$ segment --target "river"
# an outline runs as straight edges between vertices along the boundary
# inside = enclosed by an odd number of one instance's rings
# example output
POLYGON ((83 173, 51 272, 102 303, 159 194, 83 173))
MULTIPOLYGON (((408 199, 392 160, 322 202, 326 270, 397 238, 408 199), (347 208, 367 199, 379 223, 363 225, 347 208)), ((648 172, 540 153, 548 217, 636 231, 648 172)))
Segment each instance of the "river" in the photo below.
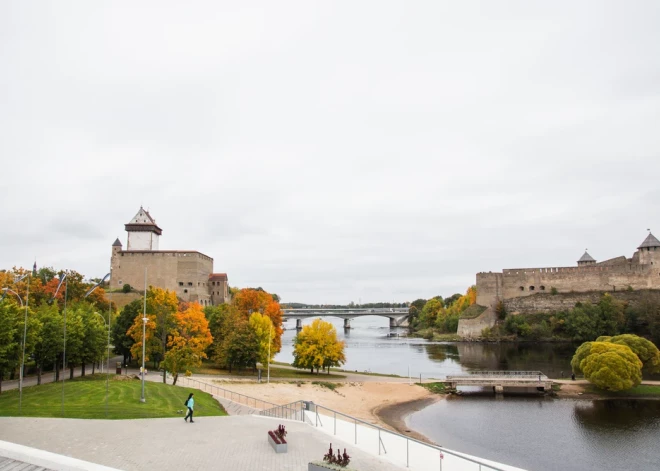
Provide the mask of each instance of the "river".
MULTIPOLYGON (((502 399, 473 390, 460 397, 450 397, 408 417, 408 425, 445 447, 535 471, 620 469, 627 470, 660 470, 660 448, 656 445, 660 429, 660 400, 577 400, 505 395, 502 399)), ((388 319, 370 316, 351 320, 352 329, 344 332, 342 319, 325 318, 336 326, 339 337, 346 342, 346 369, 351 370, 410 375, 413 380, 437 378, 472 370, 539 370, 551 377, 570 375, 570 361, 575 349, 574 345, 558 344, 504 343, 500 344, 431 342, 421 339, 392 336, 388 334, 406 333, 405 329, 389 329, 388 319)), ((296 321, 288 321, 282 340, 282 351, 276 356, 277 361, 291 362, 296 321)), ((312 319, 306 319, 303 324, 311 323, 312 319)))

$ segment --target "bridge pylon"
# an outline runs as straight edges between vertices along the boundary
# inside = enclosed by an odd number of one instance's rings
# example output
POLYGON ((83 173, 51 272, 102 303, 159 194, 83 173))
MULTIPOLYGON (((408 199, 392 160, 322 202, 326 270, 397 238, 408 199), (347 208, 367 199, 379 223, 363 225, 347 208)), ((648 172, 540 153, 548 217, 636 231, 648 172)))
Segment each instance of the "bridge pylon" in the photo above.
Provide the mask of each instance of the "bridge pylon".
POLYGON ((302 319, 296 319, 296 330, 300 331, 302 328, 302 319))
POLYGON ((350 323, 351 319, 349 318, 344 318, 344 329, 350 329, 351 327, 350 323))

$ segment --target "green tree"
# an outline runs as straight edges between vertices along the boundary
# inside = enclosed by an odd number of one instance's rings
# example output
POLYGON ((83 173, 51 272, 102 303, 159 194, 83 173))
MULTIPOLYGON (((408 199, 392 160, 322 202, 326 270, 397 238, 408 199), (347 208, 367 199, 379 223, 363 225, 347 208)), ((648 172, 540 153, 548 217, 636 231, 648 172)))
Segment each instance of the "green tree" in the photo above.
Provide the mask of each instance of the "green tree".
POLYGON ((16 354, 19 344, 17 341, 18 324, 16 321, 18 317, 20 309, 15 303, 4 300, 0 305, 0 394, 2 391, 2 381, 6 375, 15 364, 16 358, 16 354))
POLYGON ((245 320, 241 320, 223 341, 221 357, 224 363, 228 367, 230 374, 233 368, 238 368, 239 372, 243 368, 250 367, 255 368, 258 360, 258 352, 259 348, 257 336, 245 320))
POLYGON ((35 346, 34 355, 37 368, 37 384, 41 385, 42 373, 47 365, 53 364, 54 368, 58 370, 58 360, 62 354, 63 342, 63 326, 62 317, 56 305, 43 304, 36 309, 36 316, 42 325, 41 330, 41 334, 35 346))
POLYGON ((419 317, 419 322, 421 326, 426 327, 430 327, 435 325, 439 314, 443 309, 443 304, 442 300, 432 298, 426 302, 419 317))
POLYGON ((581 361, 580 366, 586 378, 597 387, 611 391, 619 391, 629 389, 640 384, 642 377, 641 373, 642 363, 637 356, 628 346, 605 342, 592 342, 590 353, 585 359, 581 361))
POLYGON ((95 311, 93 306, 87 304, 80 309, 80 313, 82 317, 84 332, 83 343, 81 357, 81 376, 85 376, 87 363, 92 363, 92 373, 94 373, 96 364, 103 360, 107 351, 107 331, 103 316, 95 311))
POLYGON ((84 350, 84 346, 85 328, 83 322, 83 316, 80 311, 82 307, 78 306, 74 308, 68 308, 66 314, 66 342, 65 347, 66 363, 65 367, 68 367, 70 371, 70 379, 73 379, 75 367, 81 364, 85 355, 84 350))
POLYGON ((344 352, 345 342, 337 340, 337 332, 333 325, 320 319, 315 319, 310 325, 304 326, 302 330, 296 336, 294 342, 294 359, 293 366, 299 368, 310 369, 312 373, 315 367, 318 375, 319 368, 328 368, 328 374, 330 366, 339 366, 345 363, 345 356, 344 352))
POLYGON ((115 353, 123 356, 123 364, 127 364, 131 357, 131 348, 135 342, 133 338, 128 335, 128 331, 135 322, 135 319, 142 316, 143 304, 141 300, 135 300, 125 306, 113 323, 111 331, 111 338, 115 353))

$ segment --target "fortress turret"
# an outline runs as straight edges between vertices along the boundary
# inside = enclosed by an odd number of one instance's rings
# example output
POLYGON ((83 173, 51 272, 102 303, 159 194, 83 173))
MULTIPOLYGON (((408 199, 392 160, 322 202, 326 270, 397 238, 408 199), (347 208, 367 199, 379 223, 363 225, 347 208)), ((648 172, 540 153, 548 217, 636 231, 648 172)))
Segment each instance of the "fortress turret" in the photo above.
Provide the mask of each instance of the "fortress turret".
POLYGON ((639 262, 641 264, 647 264, 656 265, 660 264, 660 242, 650 231, 647 237, 638 248, 639 262))
POLYGON ((577 262, 578 266, 585 266, 592 265, 596 264, 596 260, 588 254, 588 253, 585 249, 585 253, 582 256, 577 262))

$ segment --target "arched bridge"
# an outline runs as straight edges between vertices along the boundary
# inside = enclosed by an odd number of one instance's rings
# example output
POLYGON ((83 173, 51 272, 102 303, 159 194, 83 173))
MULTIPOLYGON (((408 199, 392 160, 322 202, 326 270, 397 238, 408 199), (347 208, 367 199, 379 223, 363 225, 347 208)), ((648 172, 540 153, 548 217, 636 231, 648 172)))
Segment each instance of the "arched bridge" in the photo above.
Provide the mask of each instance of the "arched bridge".
POLYGON ((350 320, 354 318, 369 316, 380 316, 390 318, 390 328, 407 326, 409 312, 408 308, 357 308, 353 309, 349 308, 330 309, 316 308, 298 308, 296 309, 282 309, 283 313, 283 320, 296 319, 296 329, 300 330, 302 327, 302 319, 313 317, 322 317, 331 316, 344 319, 344 329, 350 329, 350 320))

